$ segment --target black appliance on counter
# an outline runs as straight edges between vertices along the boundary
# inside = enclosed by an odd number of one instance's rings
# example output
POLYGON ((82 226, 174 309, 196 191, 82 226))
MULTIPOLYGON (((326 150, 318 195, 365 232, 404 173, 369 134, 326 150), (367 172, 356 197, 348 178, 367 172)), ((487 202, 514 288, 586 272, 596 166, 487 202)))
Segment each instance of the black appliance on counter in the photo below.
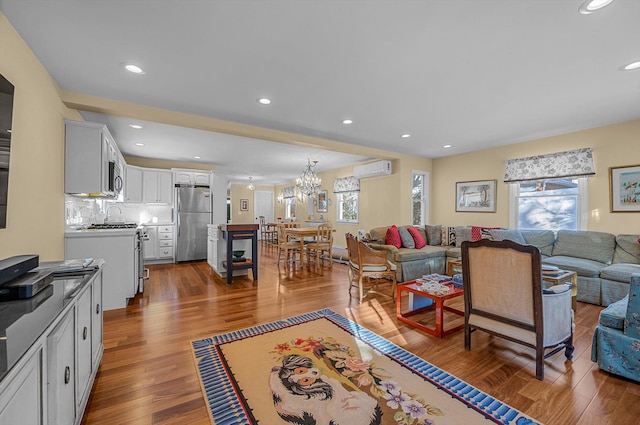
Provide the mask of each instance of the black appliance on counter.
POLYGON ((43 270, 31 271, 39 266, 39 255, 21 255, 8 258, 0 261, 0 301, 7 301, 30 298, 34 296, 48 286, 53 280, 53 274, 51 270, 43 270))

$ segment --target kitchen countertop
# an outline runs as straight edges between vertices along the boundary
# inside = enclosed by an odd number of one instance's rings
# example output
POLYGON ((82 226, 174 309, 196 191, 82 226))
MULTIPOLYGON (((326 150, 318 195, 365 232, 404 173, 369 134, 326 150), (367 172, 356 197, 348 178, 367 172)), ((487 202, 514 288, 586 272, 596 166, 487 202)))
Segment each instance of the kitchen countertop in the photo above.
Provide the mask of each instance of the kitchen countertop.
POLYGON ((76 237, 99 236, 116 236, 129 235, 133 236, 137 232, 137 228, 118 228, 114 229, 75 229, 77 230, 69 229, 66 230, 64 236, 67 237, 76 237))
POLYGON ((17 362, 53 321, 57 318, 80 292, 95 274, 97 270, 90 270, 86 272, 70 276, 56 276, 52 283, 33 297, 26 299, 0 302, 0 381, 12 367, 17 362))

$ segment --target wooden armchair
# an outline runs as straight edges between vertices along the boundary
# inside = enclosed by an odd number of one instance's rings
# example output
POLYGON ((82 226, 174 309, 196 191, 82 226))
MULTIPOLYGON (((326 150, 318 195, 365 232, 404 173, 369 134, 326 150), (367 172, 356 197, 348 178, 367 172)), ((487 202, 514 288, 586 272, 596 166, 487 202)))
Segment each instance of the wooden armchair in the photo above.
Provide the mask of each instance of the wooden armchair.
POLYGON ((571 360, 573 352, 573 313, 571 309, 571 292, 569 287, 561 285, 544 294, 541 283, 541 261, 539 249, 530 245, 521 245, 511 241, 492 241, 484 239, 474 242, 463 242, 462 247, 463 276, 465 311, 465 350, 471 350, 471 334, 477 329, 535 349, 536 378, 544 380, 544 359, 565 348, 565 358, 571 360))
POLYGON ((369 247, 364 243, 357 240, 355 236, 349 233, 345 233, 349 258, 349 293, 351 297, 351 287, 356 286, 359 288, 359 302, 361 303, 365 296, 369 293, 377 293, 390 296, 395 300, 396 290, 396 266, 388 261, 386 256, 386 252, 373 249, 369 247), (381 282, 391 284, 391 295, 378 291, 378 287, 381 282), (370 285, 365 289, 365 279, 370 285), (357 285, 354 283, 357 278, 357 285))

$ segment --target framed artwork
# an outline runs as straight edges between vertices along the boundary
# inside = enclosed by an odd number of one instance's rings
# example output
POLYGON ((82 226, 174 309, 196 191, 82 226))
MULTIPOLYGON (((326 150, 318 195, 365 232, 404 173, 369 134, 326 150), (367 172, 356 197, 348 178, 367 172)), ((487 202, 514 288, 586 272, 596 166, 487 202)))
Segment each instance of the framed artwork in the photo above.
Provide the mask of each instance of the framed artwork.
POLYGON ((317 195, 317 211, 320 213, 326 213, 328 204, 327 201, 327 192, 328 191, 324 190, 323 191, 319 191, 317 195))
POLYGON ((241 199, 240 202, 240 211, 248 211, 249 207, 248 206, 248 199, 241 199))
POLYGON ((610 212, 636 212, 640 211, 640 165, 628 165, 630 166, 609 167, 610 184, 610 212))
POLYGON ((482 181, 456 182, 456 212, 496 212, 496 180, 484 180, 482 181))

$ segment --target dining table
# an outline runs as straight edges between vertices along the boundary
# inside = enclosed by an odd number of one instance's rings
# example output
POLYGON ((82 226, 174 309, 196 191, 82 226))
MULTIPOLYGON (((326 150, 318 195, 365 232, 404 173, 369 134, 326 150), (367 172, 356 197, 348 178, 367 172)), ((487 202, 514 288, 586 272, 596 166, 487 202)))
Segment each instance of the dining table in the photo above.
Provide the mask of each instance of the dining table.
MULTIPOLYGON (((286 235, 288 239, 294 238, 300 242, 301 264, 303 264, 302 257, 305 250, 304 248, 305 238, 316 238, 318 231, 318 227, 293 227, 285 229, 286 235)), ((335 232, 335 228, 332 228, 332 231, 335 232)), ((309 261, 309 259, 306 260, 309 261)))

